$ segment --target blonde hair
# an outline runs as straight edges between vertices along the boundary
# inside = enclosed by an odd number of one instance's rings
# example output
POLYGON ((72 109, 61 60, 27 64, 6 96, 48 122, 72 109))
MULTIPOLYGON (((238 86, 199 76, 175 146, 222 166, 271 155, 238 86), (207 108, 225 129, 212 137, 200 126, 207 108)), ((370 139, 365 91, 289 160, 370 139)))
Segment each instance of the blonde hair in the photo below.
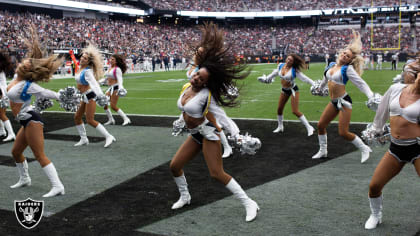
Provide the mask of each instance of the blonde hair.
POLYGON ((85 54, 88 56, 88 67, 89 65, 92 69, 95 76, 95 79, 98 80, 103 77, 104 74, 103 69, 103 58, 101 54, 97 48, 92 44, 88 44, 90 45, 86 48, 82 50, 82 55, 85 54))
MULTIPOLYGON (((340 55, 343 51, 348 50, 349 50, 353 53, 353 58, 349 65, 353 65, 354 69, 360 77, 363 73, 364 58, 360 55, 362 51, 362 43, 360 33, 357 31, 352 30, 353 38, 347 46, 343 49, 339 51, 340 55)), ((337 59, 337 65, 338 63, 338 57, 337 59)))
POLYGON ((48 82, 55 72, 61 66, 63 62, 63 58, 60 58, 55 55, 52 55, 47 58, 43 58, 44 53, 41 49, 37 32, 35 26, 31 23, 30 31, 31 35, 30 38, 24 38, 24 42, 28 47, 28 52, 25 59, 23 59, 21 65, 18 66, 17 71, 18 76, 25 80, 29 80, 35 82, 48 82), (28 60, 30 65, 26 65, 25 60, 28 60))
POLYGON ((40 42, 39 41, 39 37, 36 28, 34 24, 31 24, 29 29, 30 33, 30 37, 28 38, 24 38, 24 44, 28 47, 28 51, 26 54, 26 58, 32 58, 39 59, 43 58, 44 52, 41 48, 40 42))
POLYGON ((38 59, 36 58, 29 58, 24 60, 21 65, 17 68, 17 75, 25 80, 29 80, 35 82, 48 82, 53 75, 56 70, 62 65, 63 59, 56 56, 57 55, 52 55, 51 57, 38 59), (26 66, 24 63, 25 60, 29 60, 31 66, 26 66))

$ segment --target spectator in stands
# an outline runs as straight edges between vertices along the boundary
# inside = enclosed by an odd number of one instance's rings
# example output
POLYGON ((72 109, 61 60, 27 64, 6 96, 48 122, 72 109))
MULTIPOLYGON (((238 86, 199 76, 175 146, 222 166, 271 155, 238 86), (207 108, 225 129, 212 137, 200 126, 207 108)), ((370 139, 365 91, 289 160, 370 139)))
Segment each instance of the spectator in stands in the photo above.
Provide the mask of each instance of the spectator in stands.
MULTIPOLYGON (((18 43, 19 33, 18 29, 24 27, 28 20, 41 27, 40 38, 46 38, 51 39, 43 42, 48 48, 57 49, 83 48, 90 41, 96 42, 99 48, 113 52, 117 51, 126 56, 135 54, 139 52, 152 55, 158 55, 160 50, 176 52, 180 56, 190 58, 189 51, 183 46, 184 42, 198 40, 194 28, 188 26, 176 25, 139 24, 127 21, 77 18, 67 18, 54 19, 46 15, 32 14, 11 14, 7 12, 0 11, 0 39, 0 43, 10 48, 16 48, 19 57, 24 52, 24 48, 18 43), (101 24, 102 28, 94 27, 101 24), (113 31, 116 27, 119 31, 113 31)), ((311 55, 323 55, 329 52, 331 60, 335 48, 343 48, 346 40, 345 36, 350 29, 335 30, 320 28, 316 30, 314 26, 292 25, 286 26, 266 25, 256 25, 242 26, 229 24, 223 27, 226 33, 226 41, 232 45, 232 49, 240 54, 254 57, 272 54, 272 37, 261 38, 260 35, 273 35, 277 40, 276 47, 286 49, 290 53, 297 53, 303 51, 311 55)), ((398 30, 397 26, 375 27, 373 31, 375 47, 391 47, 395 41, 394 36, 398 30)), ((401 32, 401 44, 402 52, 407 52, 413 43, 411 36, 410 27, 402 25, 401 32)), ((364 45, 370 45, 370 31, 365 31, 362 36, 364 45)), ((420 33, 418 32, 417 40, 420 40, 420 33)))

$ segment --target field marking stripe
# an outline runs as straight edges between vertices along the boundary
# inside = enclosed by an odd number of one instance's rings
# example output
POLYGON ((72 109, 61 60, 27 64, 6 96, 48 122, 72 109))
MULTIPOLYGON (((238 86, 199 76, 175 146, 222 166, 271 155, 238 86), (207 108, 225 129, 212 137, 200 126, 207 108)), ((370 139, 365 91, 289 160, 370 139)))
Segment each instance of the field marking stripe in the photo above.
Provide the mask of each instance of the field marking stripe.
MULTIPOLYGON (((138 98, 134 98, 126 97, 123 99, 140 100, 174 100, 174 98, 138 98)), ((241 102, 276 102, 277 104, 277 100, 267 100, 255 99, 252 99, 248 100, 241 100, 241 102)), ((324 101, 320 101, 306 100, 299 100, 299 102, 308 103, 325 103, 324 101)), ((357 103, 364 104, 365 102, 354 101, 353 104, 357 103)))
MULTIPOLYGON (((179 115, 175 116, 176 115, 159 115, 139 114, 127 114, 129 113, 125 114, 128 116, 145 117, 162 117, 175 118, 179 118, 179 115)), ((259 118, 244 118, 230 117, 231 119, 242 120, 247 120, 266 121, 277 121, 277 119, 259 118)), ((67 113, 74 114, 74 112, 56 111, 43 111, 43 113, 67 113)), ((368 124, 372 122, 356 122, 352 121, 351 124, 368 124)), ((283 121, 290 122, 294 122, 299 123, 302 121, 298 120, 285 120, 283 121)), ((94 114, 106 115, 106 113, 96 113, 94 114)), ((329 123, 338 123, 338 121, 333 121, 329 123)), ((314 121, 308 121, 311 122, 319 122, 316 120, 312 120, 314 121)))

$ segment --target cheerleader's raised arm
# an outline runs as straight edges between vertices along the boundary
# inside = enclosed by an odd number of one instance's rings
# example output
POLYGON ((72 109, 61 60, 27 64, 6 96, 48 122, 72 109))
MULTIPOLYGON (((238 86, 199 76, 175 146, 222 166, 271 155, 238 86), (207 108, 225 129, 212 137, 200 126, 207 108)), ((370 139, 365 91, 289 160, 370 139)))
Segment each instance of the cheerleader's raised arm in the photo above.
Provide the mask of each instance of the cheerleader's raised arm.
POLYGON ((367 96, 368 99, 372 97, 374 94, 367 83, 358 75, 353 66, 354 65, 349 65, 347 69, 347 76, 352 83, 363 93, 367 96))

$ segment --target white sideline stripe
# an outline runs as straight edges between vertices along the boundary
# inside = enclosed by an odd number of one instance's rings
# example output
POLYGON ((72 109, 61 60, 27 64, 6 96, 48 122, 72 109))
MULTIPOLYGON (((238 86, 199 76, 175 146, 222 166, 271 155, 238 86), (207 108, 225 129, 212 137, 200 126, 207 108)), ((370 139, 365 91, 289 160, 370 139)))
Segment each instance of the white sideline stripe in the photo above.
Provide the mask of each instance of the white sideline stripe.
MULTIPOLYGON (((174 100, 174 98, 136 98, 126 97, 123 99, 141 100, 174 100)), ((278 102, 277 100, 266 100, 256 99, 252 99, 250 100, 241 100, 241 102, 278 102)), ((323 103, 327 104, 329 102, 321 101, 303 100, 299 100, 299 103, 323 103)), ((363 104, 366 102, 362 102, 354 101, 353 104, 363 104)))
MULTIPOLYGON (((126 114, 127 116, 144 117, 162 117, 175 118, 179 118, 179 114, 178 116, 170 115, 158 115, 140 114, 126 114)), ((234 117, 230 117, 231 119, 242 120, 246 120, 265 121, 277 121, 277 119, 257 118, 244 118, 234 117)), ((74 114, 75 112, 55 111, 43 111, 43 113, 70 113, 74 114)), ((351 122, 351 124, 368 124, 372 122, 370 122, 351 122)), ((283 121, 290 122, 301 123, 301 121, 299 120, 285 120, 283 121)), ((106 113, 96 113, 94 114, 106 115, 106 113)), ((338 121, 333 121, 329 123, 338 123, 338 121)), ((311 122, 315 122, 313 123, 319 122, 316 120, 314 121, 308 121, 311 122)))

